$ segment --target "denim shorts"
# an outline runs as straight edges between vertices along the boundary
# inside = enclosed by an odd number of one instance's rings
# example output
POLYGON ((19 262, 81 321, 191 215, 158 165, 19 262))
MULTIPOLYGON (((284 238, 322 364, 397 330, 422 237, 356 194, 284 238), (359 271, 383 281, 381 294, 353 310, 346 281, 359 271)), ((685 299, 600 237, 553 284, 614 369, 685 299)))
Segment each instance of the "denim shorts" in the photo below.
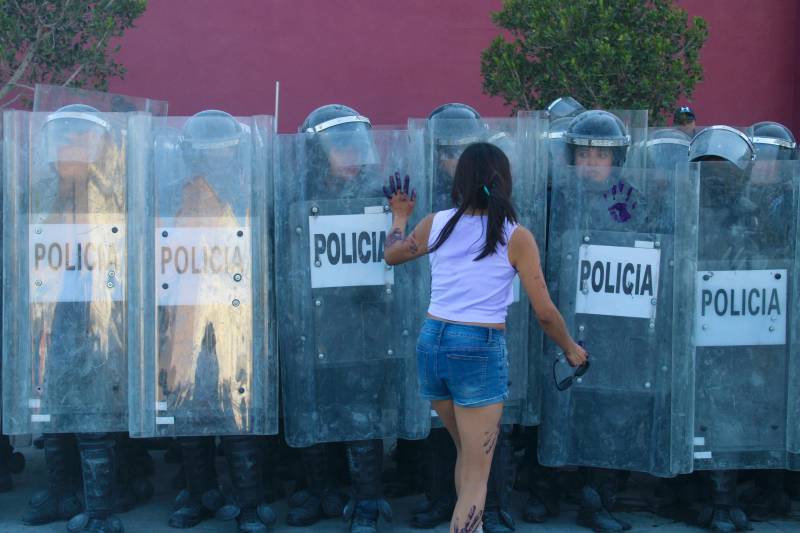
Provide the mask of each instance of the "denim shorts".
POLYGON ((508 398, 508 387, 509 371, 505 336, 503 331, 492 328, 455 324, 427 318, 422 326, 417 345, 417 358, 418 378, 422 397, 430 401, 450 399, 456 404, 463 407, 479 407, 501 402, 508 398))

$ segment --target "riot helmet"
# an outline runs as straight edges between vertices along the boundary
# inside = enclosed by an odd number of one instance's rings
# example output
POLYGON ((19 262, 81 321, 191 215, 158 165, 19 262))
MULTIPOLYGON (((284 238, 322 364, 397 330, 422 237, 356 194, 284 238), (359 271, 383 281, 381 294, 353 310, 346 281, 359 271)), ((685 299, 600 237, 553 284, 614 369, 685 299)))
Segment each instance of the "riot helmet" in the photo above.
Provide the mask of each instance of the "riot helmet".
POLYGON ((666 128, 657 130, 652 133, 644 144, 645 148, 646 168, 666 170, 673 170, 676 164, 688 162, 688 158, 689 146, 692 140, 687 133, 675 128, 666 128))
POLYGON ((99 114, 98 110, 90 106, 82 104, 69 104, 46 116, 43 127, 46 159, 49 163, 58 166, 57 170, 62 175, 66 169, 64 165, 70 164, 73 170, 77 170, 76 165, 82 168, 81 172, 85 172, 85 167, 98 161, 101 157, 111 134, 111 125, 103 118, 99 114))
POLYGON ((309 135, 309 151, 313 158, 322 157, 328 162, 331 175, 347 178, 356 177, 364 166, 377 164, 378 158, 371 131, 372 127, 370 120, 350 107, 338 104, 332 104, 318 107, 308 115, 298 131, 309 135))
POLYGON ((184 158, 193 171, 211 175, 229 174, 233 163, 240 160, 239 153, 243 145, 243 126, 231 115, 223 111, 215 110, 205 110, 189 118, 183 127, 182 145, 184 158))
POLYGON ((568 159, 567 148, 565 140, 565 134, 568 127, 574 117, 566 116, 551 121, 547 135, 547 143, 548 147, 550 175, 552 175, 552 168, 569 164, 568 159))
POLYGON ((443 170, 452 177, 455 172, 455 166, 463 150, 470 144, 484 140, 487 132, 478 112, 470 106, 460 103, 448 103, 438 107, 431 112, 428 118, 436 156, 439 169, 443 170))
POLYGON ((590 110, 582 113, 572 119, 564 135, 567 151, 567 163, 581 168, 579 175, 591 178, 594 182, 604 182, 614 173, 614 169, 622 167, 626 159, 630 141, 630 137, 623 122, 613 114, 602 110, 590 110))
POLYGON ((755 150, 753 144, 745 134, 734 128, 723 125, 714 125, 706 128, 699 132, 692 140, 689 147, 689 162, 716 160, 723 160, 735 165, 740 171, 746 171, 755 159, 755 150))
POLYGON ((797 158, 796 145, 795 138, 790 130, 780 123, 768 121, 764 121, 752 125, 749 129, 749 134, 755 150, 758 161, 766 160, 792 160, 797 158))
POLYGON ((558 98, 549 104, 546 110, 549 118, 552 121, 562 118, 569 117, 574 117, 586 110, 583 105, 573 98, 569 96, 564 96, 559 98, 558 98))

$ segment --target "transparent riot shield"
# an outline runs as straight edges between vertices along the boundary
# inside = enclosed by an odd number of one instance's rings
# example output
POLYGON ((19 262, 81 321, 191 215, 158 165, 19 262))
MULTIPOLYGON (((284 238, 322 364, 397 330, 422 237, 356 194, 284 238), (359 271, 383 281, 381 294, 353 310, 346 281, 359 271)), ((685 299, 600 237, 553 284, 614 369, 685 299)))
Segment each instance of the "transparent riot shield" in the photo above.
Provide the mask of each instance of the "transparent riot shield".
POLYGON ((131 114, 55 113, 31 113, 14 111, 4 114, 4 278, 3 369, 4 431, 8 434, 127 431, 128 397, 126 334, 126 304, 128 279, 126 184, 143 179, 128 167, 128 143, 134 128, 131 114))
POLYGON ((145 138, 136 146, 152 146, 153 171, 148 180, 137 184, 131 195, 131 210, 142 214, 130 228, 136 240, 131 249, 136 277, 142 284, 131 292, 131 358, 131 434, 141 437, 277 433, 277 358, 271 266, 271 182, 272 117, 237 118, 214 115, 207 117, 169 117, 166 127, 152 128, 150 143, 145 138))
POLYGON ((286 440, 291 446, 307 446, 315 443, 393 437, 408 439, 424 438, 429 430, 429 404, 419 397, 416 370, 416 339, 427 306, 426 281, 429 267, 423 259, 392 268, 383 263, 383 249, 392 218, 382 189, 391 173, 409 174, 419 192, 412 227, 429 212, 428 187, 419 157, 422 139, 418 131, 380 130, 335 133, 335 129, 321 134, 282 135, 278 137, 275 180, 275 247, 283 411, 286 440))
MULTIPOLYGON (((518 211, 519 222, 530 230, 543 245, 546 230, 547 192, 546 122, 540 114, 525 114, 514 118, 454 119, 429 121, 415 118, 409 122, 411 129, 424 129, 426 142, 425 159, 433 211, 445 210, 454 207, 451 195, 456 164, 463 150, 472 143, 482 141, 494 144, 503 150, 510 160, 513 180, 513 202, 518 211)), ((542 333, 533 316, 530 303, 517 278, 514 282, 514 300, 508 309, 506 334, 510 374, 509 397, 504 406, 503 423, 533 425, 539 423, 542 333)))
POLYGON ((74 104, 82 104, 91 106, 101 112, 147 112, 153 116, 162 117, 167 115, 168 105, 167 101, 154 100, 149 98, 123 95, 101 91, 54 85, 36 84, 34 94, 33 111, 38 112, 54 111, 64 106, 74 104))
POLYGON ((797 467, 798 439, 798 323, 798 235, 797 230, 800 166, 794 161, 757 161, 745 172, 725 162, 704 162, 699 164, 700 183, 699 246, 695 300, 695 343, 694 468, 702 470, 797 467))
POLYGON ((685 165, 680 169, 662 172, 635 168, 565 167, 556 169, 553 185, 547 258, 547 286, 575 339, 584 343, 591 363, 583 376, 574 375, 557 346, 547 343, 542 423, 539 432, 539 460, 547 466, 576 465, 647 472, 667 476, 691 470, 690 410, 692 389, 690 383, 691 358, 692 308, 685 296, 692 294, 696 252, 697 206, 697 181, 685 165))

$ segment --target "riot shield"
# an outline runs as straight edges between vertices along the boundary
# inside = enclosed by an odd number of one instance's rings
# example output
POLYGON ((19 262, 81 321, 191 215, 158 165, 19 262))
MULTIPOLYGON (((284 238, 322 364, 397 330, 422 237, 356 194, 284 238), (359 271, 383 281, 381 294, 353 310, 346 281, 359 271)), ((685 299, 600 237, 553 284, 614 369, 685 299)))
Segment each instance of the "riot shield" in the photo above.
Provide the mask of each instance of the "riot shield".
POLYGON ((153 172, 149 180, 136 185, 131 195, 131 209, 144 214, 130 227, 137 241, 131 246, 135 276, 142 284, 132 291, 131 328, 141 333, 131 333, 131 359, 131 435, 142 437, 277 433, 277 368, 271 270, 271 175, 267 174, 273 130, 271 117, 240 118, 213 116, 170 117, 166 127, 153 128, 151 141, 137 144, 152 147, 153 172), (192 133, 201 130, 202 138, 192 133))
POLYGON ((757 161, 743 171, 726 162, 699 162, 700 183, 699 248, 695 300, 695 354, 694 469, 797 468, 798 438, 798 339, 797 322, 799 301, 797 233, 800 166, 794 161, 757 161))
POLYGON ((14 111, 4 114, 4 280, 3 369, 4 431, 8 434, 127 431, 128 397, 126 337, 127 259, 126 184, 143 179, 127 166, 128 144, 134 126, 131 114, 104 114, 73 112, 31 113, 14 111))
POLYGON ((282 135, 278 137, 275 180, 275 247, 283 411, 286 440, 292 446, 307 446, 316 443, 394 437, 408 439, 424 438, 429 430, 429 404, 419 396, 416 371, 416 335, 423 320, 426 305, 425 280, 428 275, 427 261, 416 261, 392 268, 383 263, 383 248, 392 218, 382 187, 393 172, 411 176, 415 187, 420 191, 411 227, 429 212, 428 188, 418 155, 422 143, 420 132, 401 130, 366 130, 335 133, 335 129, 321 134, 282 135))
POLYGON ((33 112, 40 112, 54 111, 64 106, 72 104, 81 104, 88 105, 102 112, 113 112, 117 113, 138 111, 161 117, 166 116, 168 111, 168 105, 167 101, 154 100, 149 98, 124 95, 100 91, 55 85, 37 84, 34 93, 33 112))
POLYGON ((539 432, 539 459, 547 466, 575 465, 639 471, 665 476, 691 471, 690 386, 692 309, 685 298, 692 292, 696 252, 697 204, 697 180, 686 165, 666 175, 639 168, 562 167, 556 170, 553 185, 547 258, 547 286, 575 339, 584 343, 591 363, 583 376, 575 375, 555 345, 547 342, 542 422, 539 432))
MULTIPOLYGON (((486 118, 474 121, 466 119, 411 120, 409 124, 411 129, 424 129, 426 142, 425 155, 426 173, 430 178, 430 195, 433 200, 432 211, 446 210, 454 206, 451 197, 455 167, 459 156, 468 145, 480 141, 489 142, 504 150, 510 161, 513 180, 513 202, 518 211, 519 223, 531 230, 543 245, 546 225, 547 193, 546 120, 539 114, 528 114, 514 118, 486 118)), ((503 423, 533 425, 539 424, 542 332, 533 318, 530 303, 518 280, 514 280, 514 300, 508 309, 506 334, 510 374, 509 397, 504 404, 503 423)))

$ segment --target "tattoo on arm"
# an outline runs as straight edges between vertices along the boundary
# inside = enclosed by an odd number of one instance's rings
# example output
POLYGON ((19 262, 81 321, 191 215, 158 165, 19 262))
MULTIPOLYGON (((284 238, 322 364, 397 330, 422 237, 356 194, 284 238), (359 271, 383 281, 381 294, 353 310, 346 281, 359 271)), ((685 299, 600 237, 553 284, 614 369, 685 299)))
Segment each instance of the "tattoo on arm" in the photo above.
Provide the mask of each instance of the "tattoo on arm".
POLYGON ((477 510, 476 506, 472 505, 463 526, 460 526, 459 518, 457 516, 455 519, 453 533, 474 533, 478 531, 481 525, 481 522, 483 510, 477 510))
POLYGON ((405 237, 404 232, 398 228, 394 228, 387 237, 385 247, 389 248, 398 243, 404 244, 411 253, 416 254, 419 250, 418 245, 414 237, 413 233, 407 237, 405 237))
POLYGON ((497 427, 490 431, 486 431, 484 434, 484 440, 483 445, 484 451, 486 455, 490 455, 493 451, 497 443, 499 437, 500 429, 500 424, 498 423, 497 427))

